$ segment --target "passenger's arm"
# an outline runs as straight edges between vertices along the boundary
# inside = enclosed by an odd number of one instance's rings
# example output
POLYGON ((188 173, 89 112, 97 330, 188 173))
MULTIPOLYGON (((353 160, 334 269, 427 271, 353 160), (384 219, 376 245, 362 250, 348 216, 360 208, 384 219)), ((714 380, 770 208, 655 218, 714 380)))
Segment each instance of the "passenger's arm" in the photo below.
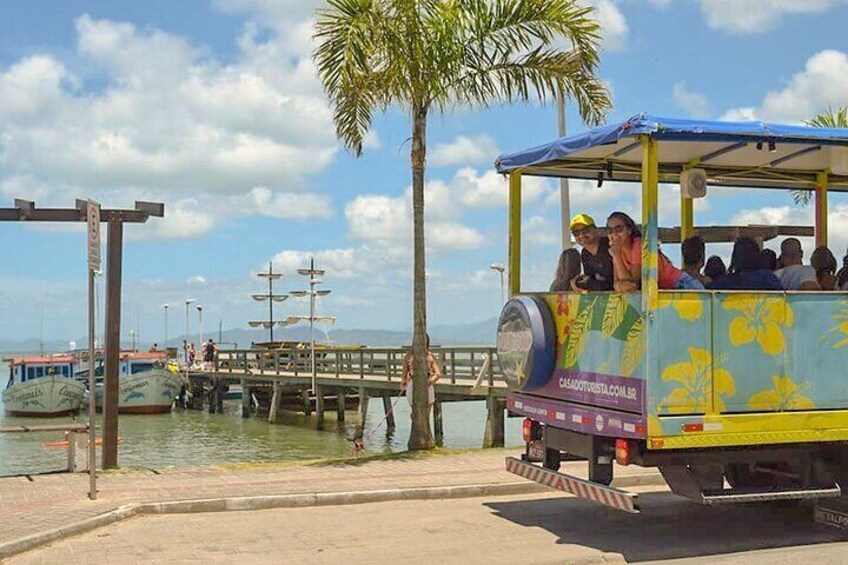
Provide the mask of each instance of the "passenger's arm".
POLYGON ((819 284, 816 280, 806 280, 801 283, 799 290, 806 291, 814 291, 821 290, 821 286, 819 284))

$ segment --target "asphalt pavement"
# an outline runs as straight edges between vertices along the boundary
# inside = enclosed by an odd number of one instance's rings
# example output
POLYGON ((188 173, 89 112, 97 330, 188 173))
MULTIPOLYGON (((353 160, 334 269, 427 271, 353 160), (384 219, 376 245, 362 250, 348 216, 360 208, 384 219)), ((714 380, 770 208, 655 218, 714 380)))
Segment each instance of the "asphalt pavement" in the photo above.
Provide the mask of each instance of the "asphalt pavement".
POLYGON ((140 563, 376 563, 479 564, 572 563, 669 563, 739 565, 848 564, 848 532, 814 524, 809 506, 794 504, 763 504, 716 508, 702 507, 664 491, 640 489, 642 515, 626 514, 569 496, 544 494, 438 500, 397 501, 347 506, 318 507, 137 517, 10 558, 8 565, 55 563, 87 565, 108 555, 109 564, 140 563))

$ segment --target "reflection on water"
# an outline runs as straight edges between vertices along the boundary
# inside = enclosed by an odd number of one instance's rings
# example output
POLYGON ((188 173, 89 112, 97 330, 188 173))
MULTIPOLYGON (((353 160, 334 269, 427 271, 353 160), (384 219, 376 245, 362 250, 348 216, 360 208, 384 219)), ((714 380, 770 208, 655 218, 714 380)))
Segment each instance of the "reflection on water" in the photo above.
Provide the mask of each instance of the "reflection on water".
MULTIPOLYGON (((226 402, 224 414, 179 410, 163 415, 121 415, 119 419, 120 450, 118 463, 123 467, 133 466, 159 468, 170 466, 192 466, 219 463, 267 461, 346 457, 354 455, 348 438, 353 438, 357 412, 346 412, 347 421, 342 424, 336 422, 334 410, 325 415, 326 432, 315 431, 315 417, 283 411, 278 424, 270 424, 259 418, 242 419, 240 402, 226 402)), ((66 464, 65 450, 61 448, 46 448, 43 443, 61 439, 61 432, 41 433, 0 434, 0 475, 31 473, 62 469, 66 464)), ((486 411, 484 401, 447 403, 443 405, 446 447, 463 448, 479 447, 482 442, 486 411)), ((371 399, 365 435, 371 439, 364 448, 370 453, 404 451, 409 432, 409 406, 403 398, 396 404, 395 411, 397 428, 393 436, 387 438, 385 421, 372 435, 371 430, 384 419, 381 399, 371 399)), ((73 422, 71 417, 47 419, 14 418, 3 416, 0 401, 0 426, 73 422)), ((507 419, 507 445, 520 445, 520 419, 507 419)), ((0 380, 5 384, 6 367, 0 363, 0 380)), ((77 420, 86 421, 87 415, 84 411, 77 420)))

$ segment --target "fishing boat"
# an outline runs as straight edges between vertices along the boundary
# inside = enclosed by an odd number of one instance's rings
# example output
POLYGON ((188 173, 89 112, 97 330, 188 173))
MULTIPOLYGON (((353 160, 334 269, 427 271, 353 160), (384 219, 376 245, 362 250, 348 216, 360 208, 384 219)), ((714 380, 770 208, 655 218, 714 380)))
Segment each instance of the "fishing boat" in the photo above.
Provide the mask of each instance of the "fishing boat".
POLYGON ((53 417, 78 413, 87 390, 84 384, 74 379, 74 357, 70 355, 49 356, 24 357, 5 359, 10 368, 10 378, 2 395, 5 412, 12 416, 37 417, 53 417))
MULTIPOLYGON (((176 366, 167 362, 167 354, 163 351, 153 351, 149 352, 124 352, 120 353, 119 372, 119 393, 118 412, 125 414, 157 414, 170 412, 175 398, 179 395, 183 383, 176 366)), ((95 371, 98 383, 95 390, 95 399, 97 410, 102 410, 103 400, 103 389, 102 378, 103 372, 102 359, 98 359, 98 365, 95 371)), ((87 370, 78 374, 78 378, 87 378, 87 370)))

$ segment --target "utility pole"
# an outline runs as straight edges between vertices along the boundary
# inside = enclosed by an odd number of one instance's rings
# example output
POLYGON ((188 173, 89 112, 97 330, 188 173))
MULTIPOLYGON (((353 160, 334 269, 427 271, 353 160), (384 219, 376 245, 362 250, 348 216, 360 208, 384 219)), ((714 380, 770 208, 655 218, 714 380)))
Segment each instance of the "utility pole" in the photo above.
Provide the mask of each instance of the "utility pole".
MULTIPOLYGON (((561 177, 560 182, 561 212, 561 222, 562 244, 563 250, 572 248, 570 228, 569 228, 571 212, 570 207, 569 180, 561 177)), ((564 94, 560 91, 557 95, 558 134, 561 138, 566 135, 565 102, 564 94)))
POLYGON ((268 290, 267 294, 252 294, 251 297, 258 302, 269 301, 269 316, 268 321, 248 321, 250 327, 263 327, 269 330, 269 341, 273 343, 274 339, 273 329, 277 325, 285 325, 274 320, 273 306, 274 302, 283 302, 288 298, 288 294, 275 294, 273 290, 274 281, 283 277, 282 273, 275 273, 273 270, 273 264, 269 261, 268 272, 257 273, 257 276, 268 280, 268 290))
MULTIPOLYGON (((124 223, 145 223, 151 216, 164 217, 164 204, 148 202, 136 201, 134 209, 101 209, 97 220, 108 224, 107 261, 106 362, 106 370, 104 380, 103 469, 117 467, 117 442, 118 364, 120 352, 120 331, 122 239, 122 227, 124 223)), ((34 202, 22 199, 15 199, 14 208, 0 208, 0 221, 25 222, 63 222, 84 223, 88 222, 89 200, 77 200, 75 208, 37 208, 34 202)))

